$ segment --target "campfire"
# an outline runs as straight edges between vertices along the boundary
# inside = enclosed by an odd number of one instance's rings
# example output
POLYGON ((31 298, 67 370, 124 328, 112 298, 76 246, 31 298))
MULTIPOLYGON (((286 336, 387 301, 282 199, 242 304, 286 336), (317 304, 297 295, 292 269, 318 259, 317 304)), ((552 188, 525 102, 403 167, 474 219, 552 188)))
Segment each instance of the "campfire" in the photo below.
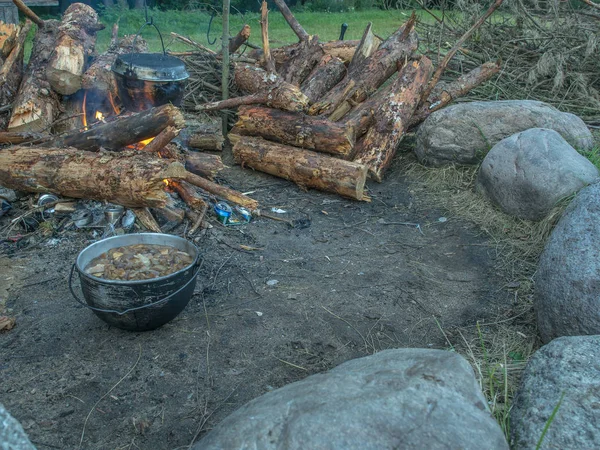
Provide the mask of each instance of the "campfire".
MULTIPOLYGON (((12 49, 3 64, 1 74, 16 73, 7 79, 2 92, 13 109, 3 113, 8 131, 0 133, 0 144, 14 144, 0 151, 0 185, 27 192, 49 192, 67 197, 100 200, 132 208, 149 229, 160 230, 146 208, 169 209, 169 193, 176 193, 187 204, 194 231, 202 224, 209 204, 224 201, 258 212, 257 201, 211 180, 224 167, 218 155, 185 151, 172 142, 186 125, 182 112, 175 106, 182 100, 187 73, 186 64, 169 53, 148 53, 144 40, 129 36, 119 39, 117 25, 113 26, 111 46, 103 54, 94 56, 96 32, 102 28, 94 9, 78 2, 68 8, 61 21, 39 19, 29 11, 23 11, 39 25, 27 71, 22 73, 23 43, 32 23, 28 20, 15 34, 12 49)), ((249 37, 250 29, 246 25, 228 45, 233 61, 233 81, 243 96, 196 105, 196 112, 238 108, 238 120, 230 135, 235 161, 245 166, 293 181, 302 186, 324 190, 357 200, 370 201, 365 186, 367 177, 381 182, 403 137, 432 113, 499 72, 497 63, 486 63, 453 81, 439 82, 449 62, 465 40, 473 33, 502 2, 497 0, 435 68, 427 56, 417 54, 418 40, 414 15, 385 41, 375 36, 369 23, 360 41, 319 42, 318 37, 308 35, 282 0, 275 2, 298 37, 300 42, 271 51, 269 46, 267 6, 263 1, 261 28, 263 48, 242 56, 234 53, 249 37)), ((193 58, 199 54, 218 65, 220 55, 188 39, 175 35, 196 49, 179 55, 194 67, 193 58)), ((213 135, 190 140, 190 144, 209 149, 220 149, 223 136, 213 135)))

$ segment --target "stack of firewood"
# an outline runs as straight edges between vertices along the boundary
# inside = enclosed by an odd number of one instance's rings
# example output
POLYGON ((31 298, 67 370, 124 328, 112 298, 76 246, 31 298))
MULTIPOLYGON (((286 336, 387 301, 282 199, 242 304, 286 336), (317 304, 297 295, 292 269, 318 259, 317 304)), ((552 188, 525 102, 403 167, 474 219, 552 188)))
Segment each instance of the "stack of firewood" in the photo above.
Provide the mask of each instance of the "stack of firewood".
POLYGON ((263 49, 249 54, 260 61, 256 64, 236 64, 234 72, 236 84, 247 96, 200 105, 198 110, 211 110, 239 107, 239 119, 230 136, 236 161, 242 165, 293 181, 300 185, 337 193, 358 200, 370 200, 365 191, 366 176, 381 182, 400 142, 408 131, 420 123, 429 115, 488 79, 499 70, 499 63, 487 63, 451 82, 440 83, 440 79, 449 61, 464 42, 492 13, 503 1, 497 0, 486 13, 457 43, 435 70, 430 59, 417 53, 418 37, 414 30, 415 15, 384 41, 375 36, 369 23, 360 41, 341 41, 322 43, 303 29, 282 0, 275 0, 276 4, 299 39, 299 43, 270 51, 268 36, 268 11, 264 1, 261 15, 263 49), (387 84, 396 73, 396 78, 387 84))
POLYGON ((171 142, 185 126, 185 120, 179 109, 169 104, 137 113, 119 113, 117 85, 111 67, 118 54, 146 51, 146 43, 129 36, 118 40, 118 26, 113 27, 113 38, 109 49, 99 56, 94 53, 96 33, 102 26, 95 11, 87 5, 76 2, 68 8, 60 21, 40 19, 20 2, 15 1, 19 7, 38 27, 27 69, 23 72, 23 44, 32 24, 29 20, 21 27, 14 27, 7 33, 0 29, 0 53, 0 95, 2 99, 4 121, 0 126, 0 149, 0 186, 27 192, 49 192, 68 197, 107 201, 134 209, 143 224, 155 231, 161 231, 147 208, 170 208, 172 202, 165 190, 175 191, 190 208, 189 214, 196 228, 201 225, 208 206, 206 200, 223 199, 253 210, 258 207, 257 201, 212 181, 224 166, 219 155, 183 151, 171 142), (109 99, 115 114, 106 121, 89 118, 86 126, 85 96, 109 99))

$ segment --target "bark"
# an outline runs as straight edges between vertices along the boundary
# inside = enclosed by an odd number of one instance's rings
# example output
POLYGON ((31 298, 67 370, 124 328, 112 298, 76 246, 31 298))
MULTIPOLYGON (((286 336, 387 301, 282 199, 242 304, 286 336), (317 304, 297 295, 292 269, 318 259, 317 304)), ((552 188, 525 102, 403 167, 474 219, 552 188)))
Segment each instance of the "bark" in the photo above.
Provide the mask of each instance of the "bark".
POLYGON ((46 78, 45 71, 55 46, 58 30, 58 22, 54 20, 46 20, 42 28, 38 29, 33 44, 30 60, 15 100, 10 121, 8 127, 9 131, 27 131, 38 132, 49 129, 52 123, 59 113, 59 100, 57 95, 51 88, 46 78))
POLYGON ((364 165, 331 157, 307 150, 303 150, 281 144, 275 143, 256 137, 244 137, 238 139, 233 148, 233 155, 237 163, 272 175, 290 180, 305 188, 313 188, 334 193, 357 200, 370 200, 363 192, 368 168, 364 165))
POLYGON ((48 140, 50 136, 46 134, 37 133, 29 132, 0 132, 0 145, 18 145, 24 143, 30 143, 32 142, 48 140))
MULTIPOLYGON (((32 24, 28 19, 26 22, 19 30, 12 45, 12 49, 4 61, 0 71, 0 105, 12 105, 17 95, 23 76, 23 66, 24 44, 32 24)), ((0 113, 0 129, 4 130, 7 126, 10 118, 10 111, 0 113)))
POLYGON ((196 211, 201 212, 202 210, 206 211, 207 205, 205 201, 198 195, 194 186, 184 181, 173 181, 168 184, 173 190, 177 192, 181 199, 191 208, 196 211))
POLYGON ((218 173, 225 168, 225 167, 220 156, 216 155, 197 152, 186 152, 183 158, 185 162, 185 168, 190 172, 209 179, 214 179, 218 173))
POLYGON ((59 29, 59 33, 54 51, 46 70, 46 76, 50 84, 55 91, 63 95, 70 95, 82 88, 82 77, 90 59, 95 52, 96 32, 105 27, 99 22, 99 18, 93 7, 80 3, 73 3, 64 13, 59 29))
POLYGON ((258 202, 233 189, 220 185, 205 179, 197 175, 188 172, 185 178, 185 181, 211 194, 226 201, 240 205, 249 209, 250 210, 254 210, 258 208, 258 202))
POLYGON ((284 0, 275 0, 275 3, 284 17, 287 22, 297 36, 300 41, 304 41, 308 40, 310 36, 308 34, 293 15, 284 0))
POLYGON ((369 130, 358 147, 355 162, 366 165, 369 169, 369 176, 379 182, 382 181, 384 173, 390 165, 398 145, 404 136, 409 125, 411 117, 418 106, 422 94, 425 89, 433 71, 433 65, 427 57, 422 56, 420 60, 411 62, 405 65, 395 81, 390 93, 375 113, 375 123, 369 130))
POLYGON ((379 47, 381 40, 372 33, 372 24, 370 21, 363 34, 363 36, 354 53, 348 67, 348 71, 352 72, 358 67, 360 67, 364 64, 366 59, 370 57, 379 47))
POLYGON ((406 59, 416 50, 418 43, 417 35, 413 30, 415 17, 413 16, 409 21, 380 45, 377 51, 364 60, 362 64, 354 66, 353 70, 348 72, 345 78, 337 85, 323 98, 308 110, 311 115, 323 114, 330 116, 330 120, 338 120, 356 104, 363 101, 377 90, 397 69, 397 62, 406 59))
POLYGON ((231 38, 229 42, 229 52, 232 53, 236 52, 249 38, 251 33, 251 29, 249 25, 245 24, 235 37, 231 38))
POLYGON ((259 94, 265 97, 265 104, 270 107, 282 109, 288 111, 302 111, 308 106, 308 98, 301 92, 299 88, 286 82, 275 74, 270 74, 263 70, 253 66, 236 64, 234 73, 235 81, 239 89, 248 94, 259 94))
MULTIPOLYGON (((81 83, 83 89, 93 89, 104 93, 110 92, 113 97, 117 97, 118 93, 115 76, 111 69, 118 55, 129 53, 140 53, 147 52, 147 42, 140 38, 135 41, 135 47, 133 43, 135 36, 125 36, 122 40, 114 39, 106 52, 98 56, 82 76, 81 83)), ((114 28, 113 30, 113 38, 115 37, 114 28)))
POLYGON ((74 131, 79 132, 84 128, 84 122, 83 120, 85 112, 84 112, 82 99, 78 94, 64 99, 60 106, 62 110, 58 118, 54 123, 52 127, 52 132, 55 134, 61 134, 74 131))
POLYGON ((307 39, 299 43, 293 56, 285 61, 276 68, 278 73, 286 82, 296 85, 300 85, 308 76, 324 55, 317 36, 311 36, 307 39))
POLYGON ((266 139, 298 147, 332 154, 342 157, 349 157, 353 150, 355 141, 352 133, 348 132, 344 126, 321 118, 317 118, 298 113, 290 113, 275 109, 260 107, 241 107, 238 113, 238 120, 232 133, 248 136, 259 136, 266 139))
POLYGON ((113 121, 95 126, 88 130, 82 132, 78 130, 56 138, 43 144, 44 147, 75 147, 82 150, 97 151, 102 149, 118 151, 129 145, 154 137, 167 127, 172 126, 181 129, 186 125, 182 114, 179 109, 171 105, 164 105, 138 113, 126 116, 117 116, 113 121))
POLYGON ((107 201, 129 207, 163 207, 166 203, 167 197, 164 191, 163 179, 172 178, 183 178, 188 174, 180 163, 165 159, 161 159, 147 153, 131 152, 117 154, 108 152, 93 153, 74 149, 54 148, 14 147, 0 151, 0 185, 13 189, 28 192, 50 192, 62 196, 107 201))
POLYGON ((489 79, 500 71, 500 62, 487 62, 467 73, 460 76, 457 80, 447 83, 439 83, 434 90, 427 101, 421 104, 410 120, 409 128, 413 128, 422 122, 432 113, 446 106, 454 100, 466 95, 469 91, 489 80, 489 79))
POLYGON ((191 136, 188 141, 188 146, 192 148, 201 150, 218 151, 222 151, 223 147, 224 139, 220 132, 214 132, 210 133, 197 133, 191 136))
POLYGON ((301 85, 301 90, 309 100, 309 103, 312 104, 319 100, 321 97, 343 79, 346 73, 346 67, 341 59, 329 55, 325 55, 311 73, 301 85))

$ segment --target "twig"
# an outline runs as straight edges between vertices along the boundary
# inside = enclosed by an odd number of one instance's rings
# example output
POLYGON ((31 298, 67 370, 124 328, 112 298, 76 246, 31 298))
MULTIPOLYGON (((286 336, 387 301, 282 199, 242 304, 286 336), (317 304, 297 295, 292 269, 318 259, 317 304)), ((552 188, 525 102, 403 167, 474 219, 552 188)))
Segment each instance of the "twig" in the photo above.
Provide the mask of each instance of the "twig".
POLYGON ((284 360, 277 357, 276 358, 276 359, 285 364, 290 366, 304 371, 308 371, 307 369, 301 366, 299 366, 290 362, 284 360))
MULTIPOLYGON (((214 51, 206 47, 201 44, 194 41, 188 38, 178 34, 174 32, 171 32, 171 36, 187 44, 197 48, 215 56, 218 54, 214 51)), ((16 1, 18 0, 14 0, 12 1, 16 1)))
POLYGON ((421 103, 427 100, 443 74, 450 61, 468 38, 484 23, 503 2, 503 0, 496 0, 480 18, 455 44, 447 54, 439 65, 436 71, 432 77, 427 87, 424 91, 421 97, 421 103))
POLYGON ((40 18, 27 6, 26 6, 22 0, 13 0, 13 2, 21 12, 35 23, 38 27, 42 28, 45 26, 45 22, 40 18))
POLYGON ((110 389, 95 403, 89 412, 84 422, 84 423, 80 440, 79 447, 81 449, 85 434, 86 425, 92 413, 100 402, 106 397, 123 381, 130 375, 137 365, 141 358, 142 351, 141 344, 139 346, 139 352, 138 357, 135 363, 123 377, 110 389))

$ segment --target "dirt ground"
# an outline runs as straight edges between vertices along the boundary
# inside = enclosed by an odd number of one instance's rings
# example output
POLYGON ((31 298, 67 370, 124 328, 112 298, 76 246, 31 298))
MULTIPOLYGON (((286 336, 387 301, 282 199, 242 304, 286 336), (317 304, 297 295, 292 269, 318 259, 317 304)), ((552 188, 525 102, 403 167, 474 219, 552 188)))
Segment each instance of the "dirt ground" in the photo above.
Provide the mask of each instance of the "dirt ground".
MULTIPOLYGON (((371 203, 354 202, 314 191, 304 192, 286 181, 234 167, 223 172, 222 181, 257 198, 263 206, 287 209, 291 218, 310 218, 309 228, 291 228, 285 223, 262 218, 240 227, 214 226, 199 243, 204 258, 195 294, 182 315, 156 331, 137 333, 111 328, 71 298, 67 284, 67 275, 79 251, 91 242, 90 232, 71 232, 32 244, 4 242, 0 245, 0 298, 7 293, 6 307, 17 320, 16 328, 0 335, 0 401, 20 421, 38 449, 184 449, 239 406, 264 393, 352 359, 387 348, 410 347, 449 348, 442 331, 504 316, 511 309, 513 296, 505 289, 506 281, 496 270, 495 253, 476 226, 450 218, 424 199, 422 187, 405 179, 398 162, 383 184, 370 184, 371 203), (243 250, 241 244, 257 250, 243 250)), ((0 218, 0 229, 5 227, 10 218, 0 218)))

